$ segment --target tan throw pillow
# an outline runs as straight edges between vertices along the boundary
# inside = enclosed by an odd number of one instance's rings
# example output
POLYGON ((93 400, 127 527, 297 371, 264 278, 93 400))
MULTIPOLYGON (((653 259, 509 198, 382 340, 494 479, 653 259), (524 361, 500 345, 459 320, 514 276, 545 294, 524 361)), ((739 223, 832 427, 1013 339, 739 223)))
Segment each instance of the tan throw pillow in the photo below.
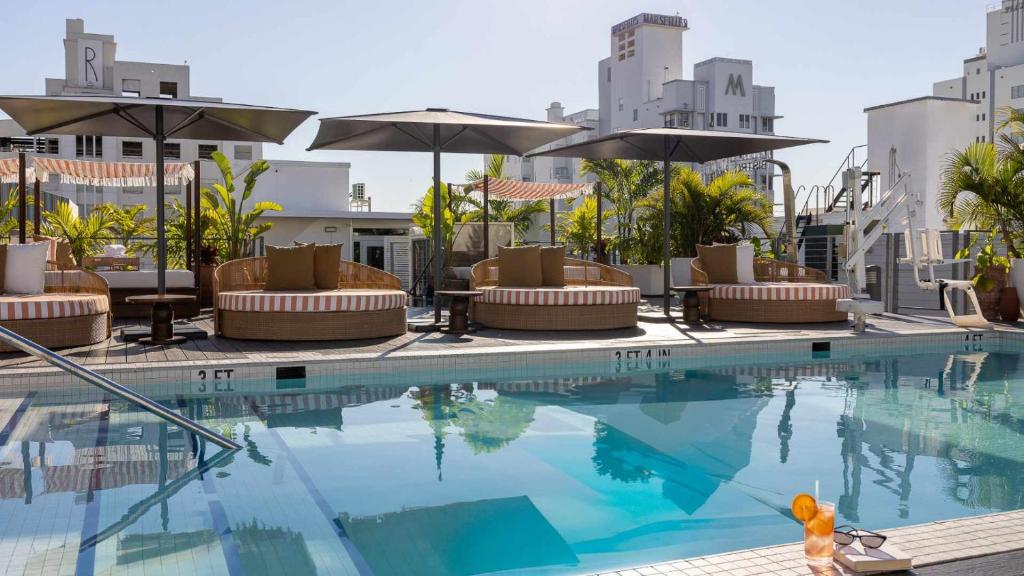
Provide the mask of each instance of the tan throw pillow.
POLYGON ((342 244, 334 244, 330 245, 315 245, 314 268, 315 281, 317 289, 323 289, 330 290, 337 289, 339 285, 340 265, 342 249, 342 244))
POLYGON ((6 265, 7 245, 5 244, 0 244, 0 294, 5 293, 5 281, 4 283, 6 265))
POLYGON ((273 291, 298 290, 316 290, 315 265, 315 244, 297 247, 289 247, 267 246, 267 277, 264 290, 273 291))
POLYGON ((736 245, 726 245, 708 246, 698 245, 697 249, 703 270, 707 275, 709 284, 737 284, 736 245))
POLYGON ((565 251, 565 246, 552 246, 548 247, 542 247, 540 251, 542 278, 542 286, 561 287, 565 286, 565 273, 564 269, 565 251))
POLYGON ((540 287, 543 282, 540 251, 539 246, 524 246, 522 247, 499 247, 498 258, 499 267, 498 274, 498 285, 508 287, 540 287))

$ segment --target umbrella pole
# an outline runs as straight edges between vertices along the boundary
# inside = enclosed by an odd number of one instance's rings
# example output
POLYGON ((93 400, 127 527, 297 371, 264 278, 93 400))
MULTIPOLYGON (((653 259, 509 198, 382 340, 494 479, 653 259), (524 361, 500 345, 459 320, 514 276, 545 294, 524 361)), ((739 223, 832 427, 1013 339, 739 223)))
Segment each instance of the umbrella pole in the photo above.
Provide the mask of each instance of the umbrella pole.
POLYGON ((550 245, 553 246, 556 244, 556 214, 555 210, 556 202, 554 198, 550 198, 549 201, 550 223, 550 245))
POLYGON ((488 259, 490 254, 489 250, 490 246, 489 229, 489 176, 485 174, 483 181, 483 224, 484 240, 483 238, 484 250, 483 259, 488 259))
POLYGON ((19 236, 19 244, 26 244, 26 226, 27 194, 26 189, 27 185, 26 168, 26 156, 24 152, 19 152, 19 168, 18 177, 19 185, 18 214, 19 236))
POLYGON ((41 185, 40 181, 37 177, 34 182, 34 197, 33 218, 34 234, 42 234, 41 227, 41 212, 42 208, 41 191, 41 185))
POLYGON ((442 283, 443 279, 442 230, 441 221, 443 209, 441 194, 440 156, 441 149, 440 144, 440 125, 436 123, 433 127, 433 157, 434 169, 433 196, 434 208, 433 213, 434 217, 433 228, 434 259, 433 257, 434 292, 433 303, 435 324, 441 324, 441 311, 440 300, 436 293, 443 289, 442 283))
POLYGON ((670 178, 669 140, 667 136, 664 140, 665 153, 663 163, 663 227, 663 309, 665 316, 670 316, 671 294, 670 290, 671 286, 671 219, 670 178))
POLYGON ((192 226, 193 239, 192 243, 193 247, 195 288, 200 288, 201 284, 200 278, 202 261, 201 262, 202 244, 201 211, 201 164, 199 160, 194 160, 193 191, 195 195, 193 205, 193 228, 192 226))
POLYGON ((164 157, 165 149, 164 116, 162 106, 156 106, 155 114, 156 172, 156 217, 157 239, 157 292, 160 296, 166 293, 165 275, 166 263, 165 217, 164 210, 165 189, 164 178, 164 157))
POLYGON ((594 186, 594 191, 597 203, 596 208, 597 217, 596 228, 596 261, 601 264, 604 264, 603 255, 602 235, 603 221, 603 215, 602 196, 601 183, 597 182, 594 186))

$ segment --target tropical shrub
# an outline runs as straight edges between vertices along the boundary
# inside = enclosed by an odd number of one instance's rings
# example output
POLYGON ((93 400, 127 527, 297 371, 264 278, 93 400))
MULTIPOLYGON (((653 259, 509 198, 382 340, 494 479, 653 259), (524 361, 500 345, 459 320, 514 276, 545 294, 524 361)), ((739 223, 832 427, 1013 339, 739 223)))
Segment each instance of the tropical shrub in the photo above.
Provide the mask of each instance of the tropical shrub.
MULTIPOLYGON (((442 211, 441 216, 441 225, 442 243, 445 261, 443 265, 447 268, 451 262, 451 254, 455 236, 456 216, 451 207, 448 184, 441 183, 440 191, 442 211)), ((420 228, 433 247, 434 228, 434 189, 432 185, 427 191, 423 198, 413 205, 412 222, 420 228)))
POLYGON ((101 252, 103 246, 109 238, 114 224, 109 219, 107 210, 100 209, 92 210, 87 218, 80 217, 76 211, 72 209, 69 202, 59 202, 54 211, 47 211, 42 213, 43 231, 45 235, 65 240, 70 246, 71 252, 76 264, 82 266, 86 257, 95 255, 101 252))
POLYGON ((153 238, 156 232, 155 217, 145 215, 146 206, 142 204, 124 207, 118 207, 111 204, 103 204, 96 209, 104 211, 107 219, 110 223, 110 233, 116 242, 126 247, 126 253, 136 255, 148 254, 155 249, 155 244, 146 238, 153 238))
POLYGON ((223 182, 214 184, 212 189, 204 187, 201 191, 201 209, 204 219, 204 235, 217 250, 221 261, 228 261, 240 258, 251 253, 255 240, 272 228, 273 222, 256 222, 267 212, 275 212, 283 210, 282 206, 274 202, 262 201, 253 203, 251 208, 247 208, 246 204, 251 198, 259 177, 269 169, 269 163, 264 160, 253 161, 244 177, 244 185, 240 198, 237 194, 234 175, 230 160, 222 153, 217 151, 211 156, 221 173, 223 182))
POLYGON ((600 195, 611 203, 613 215, 616 221, 616 229, 614 248, 619 252, 622 263, 635 264, 650 264, 660 261, 660 256, 651 260, 651 246, 645 243, 649 240, 650 230, 644 231, 637 229, 636 220, 641 201, 663 183, 662 171, 654 161, 594 160, 584 159, 581 164, 581 174, 595 174, 603 189, 600 195))
MULTIPOLYGON (((556 226, 556 237, 566 248, 569 253, 575 254, 587 257, 595 251, 597 239, 597 197, 593 195, 587 195, 572 201, 575 206, 569 213, 560 214, 556 226)), ((607 221, 613 214, 602 212, 603 220, 607 221)))

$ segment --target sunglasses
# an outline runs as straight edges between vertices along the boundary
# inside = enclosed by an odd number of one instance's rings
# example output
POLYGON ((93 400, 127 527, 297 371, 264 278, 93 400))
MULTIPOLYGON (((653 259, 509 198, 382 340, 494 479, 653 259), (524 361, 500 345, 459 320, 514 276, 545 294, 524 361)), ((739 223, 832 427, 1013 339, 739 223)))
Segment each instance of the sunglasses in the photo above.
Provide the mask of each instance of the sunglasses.
POLYGON ((851 545, 855 540, 859 539, 865 548, 877 549, 883 545, 888 536, 866 530, 856 528, 846 525, 835 528, 834 533, 834 541, 841 545, 851 545))

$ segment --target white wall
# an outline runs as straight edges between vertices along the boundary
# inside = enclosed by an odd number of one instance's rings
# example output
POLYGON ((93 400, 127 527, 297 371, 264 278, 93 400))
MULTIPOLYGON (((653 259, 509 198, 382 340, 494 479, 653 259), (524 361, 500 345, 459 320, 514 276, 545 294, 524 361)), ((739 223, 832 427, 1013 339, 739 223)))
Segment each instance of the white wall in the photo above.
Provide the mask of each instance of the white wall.
POLYGON ((267 200, 277 202, 284 207, 283 216, 328 216, 349 210, 349 163, 339 162, 312 162, 273 160, 270 164, 270 169, 259 178, 254 196, 255 200, 267 200))
POLYGON ((866 110, 868 117, 868 170, 879 172, 883 190, 890 180, 889 167, 889 149, 894 146, 901 171, 911 173, 911 185, 924 202, 915 226, 939 229, 947 228, 936 205, 941 183, 941 173, 949 153, 963 148, 973 142, 976 129, 974 118, 975 105, 967 101, 928 97, 866 110))

